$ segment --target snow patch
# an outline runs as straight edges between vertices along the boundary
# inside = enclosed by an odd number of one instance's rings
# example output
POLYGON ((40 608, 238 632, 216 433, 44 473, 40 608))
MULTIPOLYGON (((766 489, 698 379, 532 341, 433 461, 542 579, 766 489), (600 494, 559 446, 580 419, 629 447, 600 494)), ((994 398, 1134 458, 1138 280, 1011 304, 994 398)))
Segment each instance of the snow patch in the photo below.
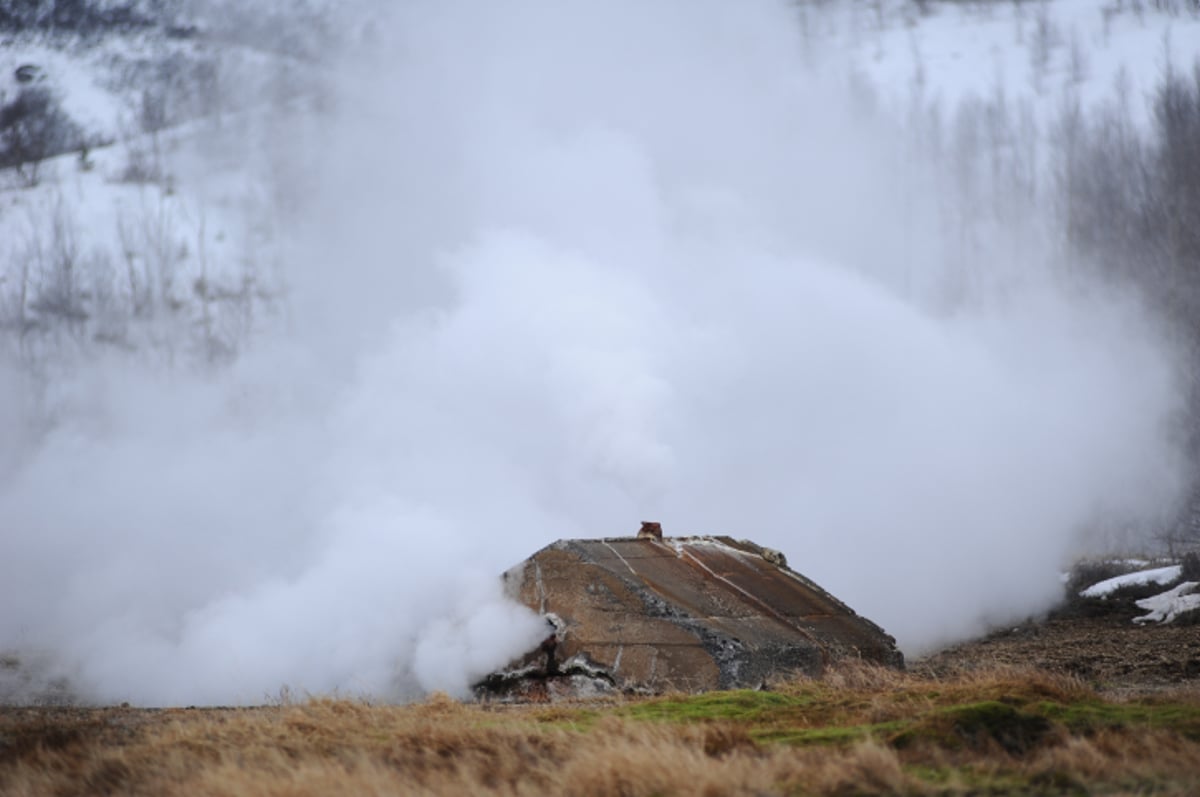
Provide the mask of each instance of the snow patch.
POLYGON ((1081 591, 1079 595, 1085 598, 1105 598, 1118 590, 1126 587, 1153 584, 1168 584, 1178 579, 1181 575, 1183 568, 1179 565, 1165 567, 1124 574, 1097 583, 1081 591))
POLYGON ((1137 601, 1136 605, 1140 608, 1147 610, 1148 614, 1133 619, 1135 624, 1155 623, 1170 623, 1180 615, 1195 610, 1200 610, 1200 594, 1195 593, 1196 588, 1200 586, 1200 582, 1183 582, 1171 590, 1152 597, 1137 601))

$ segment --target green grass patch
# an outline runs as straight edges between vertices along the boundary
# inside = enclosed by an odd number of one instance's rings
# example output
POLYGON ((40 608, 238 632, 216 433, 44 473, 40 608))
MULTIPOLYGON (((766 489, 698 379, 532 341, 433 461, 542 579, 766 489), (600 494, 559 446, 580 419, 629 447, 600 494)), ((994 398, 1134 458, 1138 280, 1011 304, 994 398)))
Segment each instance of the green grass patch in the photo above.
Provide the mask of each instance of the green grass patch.
POLYGON ((579 732, 589 732, 606 713, 593 709, 574 709, 568 710, 550 709, 533 716, 533 718, 538 725, 544 727, 579 732))
POLYGON ((608 717, 629 721, 717 727, 756 746, 828 749, 832 756, 872 740, 892 748, 901 757, 905 771, 937 793, 1083 794, 1101 782, 1151 793, 1164 784, 1131 774, 1127 783, 1116 784, 1077 773, 1031 772, 1024 769, 1039 751, 1060 745, 1068 735, 1087 736, 1102 730, 1126 731, 1134 739, 1142 728, 1160 729, 1200 743, 1200 702, 1147 700, 1111 703, 1088 692, 1057 691, 1039 683, 993 682, 972 690, 972 684, 906 684, 897 689, 884 685, 857 688, 806 681, 778 691, 741 690, 640 700, 611 707, 550 708, 533 716, 541 727, 569 730, 587 738, 608 717))
POLYGON ((1146 702, 1114 703, 1094 700, 1066 703, 1046 702, 1037 704, 1036 709, 1042 715, 1064 725, 1073 734, 1086 735, 1102 729, 1117 729, 1147 727, 1172 731, 1193 741, 1200 741, 1200 705, 1146 702))
POLYGON ((836 746, 849 745, 869 739, 888 740, 904 730, 909 723, 901 721, 843 726, 822 726, 807 728, 797 728, 777 727, 752 730, 749 735, 757 742, 768 744, 779 744, 795 746, 836 746))
POLYGON ((1013 755, 1022 755, 1036 748, 1050 735, 1054 728, 1054 722, 1043 715, 999 701, 990 700, 975 703, 938 709, 928 713, 894 736, 891 741, 896 747, 901 749, 925 742, 944 749, 955 750, 965 748, 979 750, 995 745, 1013 755))
POLYGON ((739 725, 757 742, 793 745, 850 745, 869 738, 884 740, 901 749, 923 741, 948 749, 979 749, 993 743, 1010 753, 1021 754, 1037 746, 1053 729, 1055 720, 1030 707, 994 699, 947 706, 933 706, 913 700, 911 695, 897 693, 875 703, 873 713, 882 717, 868 717, 867 702, 853 695, 820 689, 799 693, 758 692, 745 690, 652 700, 624 708, 620 713, 636 720, 684 723, 719 721, 739 725))
POLYGON ((795 717, 799 711, 810 705, 810 701, 805 697, 774 692, 747 690, 722 691, 698 695, 657 699, 623 708, 621 713, 634 719, 673 722, 723 721, 750 724, 774 723, 788 717, 795 717))

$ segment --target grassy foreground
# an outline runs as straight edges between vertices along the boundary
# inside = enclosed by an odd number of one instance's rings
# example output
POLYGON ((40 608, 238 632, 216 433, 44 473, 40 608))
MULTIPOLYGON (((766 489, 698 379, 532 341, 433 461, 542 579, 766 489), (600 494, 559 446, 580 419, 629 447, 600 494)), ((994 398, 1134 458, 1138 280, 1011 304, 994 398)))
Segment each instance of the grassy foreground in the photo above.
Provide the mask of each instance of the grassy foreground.
POLYGON ((318 700, 292 705, 239 709, 0 709, 0 795, 240 795, 409 794, 610 795, 1076 793, 1200 794, 1200 693, 1193 691, 1129 701, 1104 700, 1078 681, 1040 673, 1003 670, 937 679, 851 666, 818 681, 797 680, 767 692, 740 691, 580 705, 532 706, 465 706, 440 695, 411 706, 381 706, 351 701, 318 700))

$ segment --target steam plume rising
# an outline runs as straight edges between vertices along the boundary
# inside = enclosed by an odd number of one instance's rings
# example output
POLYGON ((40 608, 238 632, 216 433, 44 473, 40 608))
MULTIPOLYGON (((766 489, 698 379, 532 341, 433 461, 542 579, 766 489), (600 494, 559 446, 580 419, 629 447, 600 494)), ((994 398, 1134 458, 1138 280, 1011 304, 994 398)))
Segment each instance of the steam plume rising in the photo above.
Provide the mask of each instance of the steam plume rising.
POLYGON ((371 52, 339 73, 337 122, 307 137, 322 148, 288 153, 301 210, 286 217, 295 323, 216 376, 161 372, 122 361, 94 363, 65 385, 59 424, 1 482, 0 647, 48 652, 91 697, 149 703, 253 702, 281 688, 397 695, 438 688, 456 691, 538 638, 538 618, 499 599, 496 574, 554 538, 632 533, 641 517, 661 518, 667 533, 732 533, 784 550, 791 562, 890 631, 910 651, 1046 605, 1057 593, 1057 569, 1095 519, 1141 520, 1171 500, 1176 458, 1164 430, 1177 401, 1171 359, 1133 303, 1057 279, 1052 269, 984 259, 969 265, 1004 293, 977 292, 953 307, 940 299, 948 268, 934 198, 918 194, 888 134, 857 117, 840 83, 807 73, 784 2, 451 2, 406 2, 381 26, 388 53, 371 52))

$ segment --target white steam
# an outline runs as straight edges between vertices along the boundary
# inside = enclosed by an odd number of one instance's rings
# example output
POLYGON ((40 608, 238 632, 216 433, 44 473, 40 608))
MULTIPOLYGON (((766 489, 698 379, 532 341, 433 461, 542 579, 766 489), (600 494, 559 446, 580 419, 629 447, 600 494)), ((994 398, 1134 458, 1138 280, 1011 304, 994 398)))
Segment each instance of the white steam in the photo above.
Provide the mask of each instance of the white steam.
MULTIPOLYGON (((90 697, 151 703, 255 702, 281 689, 396 695, 465 686, 538 639, 540 620, 499 597, 498 573, 556 538, 629 534, 641 519, 661 520, 668 534, 727 533, 784 550, 793 565, 887 628, 909 652, 1046 605, 1058 592, 1057 570, 1092 524, 1150 518, 1172 499, 1176 459, 1165 426, 1177 404, 1171 359, 1134 305, 998 259, 970 264, 1005 293, 973 296, 954 313, 936 300, 947 276, 935 198, 920 195, 892 140, 856 117, 840 82, 808 73, 785 2, 522 0, 514 3, 406 2, 380 30, 387 46, 343 70, 337 124, 299 139, 321 145, 287 153, 303 210, 286 219, 294 312, 291 334, 261 341, 228 371, 204 377, 96 362, 63 387, 59 423, 34 452, 0 461, 0 649, 47 651, 90 697)), ((5 380, 0 419, 20 416, 19 384, 5 380)))

